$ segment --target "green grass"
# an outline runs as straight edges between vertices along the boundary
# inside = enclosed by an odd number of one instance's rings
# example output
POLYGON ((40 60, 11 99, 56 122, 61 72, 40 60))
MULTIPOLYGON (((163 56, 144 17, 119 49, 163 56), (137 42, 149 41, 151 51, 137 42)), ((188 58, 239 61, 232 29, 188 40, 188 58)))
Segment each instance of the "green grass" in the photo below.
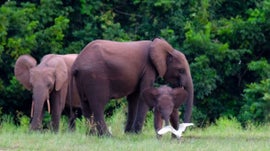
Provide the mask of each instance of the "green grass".
POLYGON ((270 125, 262 125, 257 127, 251 124, 246 130, 242 129, 239 123, 234 119, 220 118, 216 124, 203 129, 195 127, 189 129, 185 132, 183 137, 180 141, 176 140, 171 140, 170 134, 165 135, 160 141, 156 139, 152 120, 148 121, 141 134, 124 134, 124 122, 125 118, 121 109, 113 115, 114 116, 106 121, 111 130, 114 137, 102 137, 85 135, 86 130, 83 120, 77 120, 77 130, 74 132, 68 132, 67 127, 66 120, 62 118, 62 123, 60 128, 60 132, 56 134, 49 132, 29 132, 28 127, 25 123, 25 118, 20 127, 15 126, 10 120, 3 121, 0 127, 0 151, 5 150, 37 150, 41 151, 45 150, 56 151, 75 151, 79 150, 82 151, 86 150, 95 151, 141 151, 161 151, 169 150, 174 151, 178 150, 219 151, 217 150, 228 151, 240 150, 247 151, 270 151, 270 125))

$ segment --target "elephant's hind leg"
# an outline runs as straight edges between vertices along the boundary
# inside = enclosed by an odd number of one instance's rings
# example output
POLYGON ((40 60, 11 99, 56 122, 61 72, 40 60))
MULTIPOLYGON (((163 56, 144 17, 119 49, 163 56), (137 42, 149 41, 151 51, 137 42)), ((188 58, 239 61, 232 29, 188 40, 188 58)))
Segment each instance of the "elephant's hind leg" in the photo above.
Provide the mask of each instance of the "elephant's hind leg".
POLYGON ((105 106, 109 100, 109 95, 108 91, 110 90, 104 90, 104 87, 109 84, 108 83, 106 80, 102 81, 94 81, 88 80, 88 85, 91 86, 87 89, 89 93, 86 94, 90 110, 92 111, 94 117, 94 121, 98 132, 98 135, 111 135, 109 131, 105 122, 104 114, 105 106))
POLYGON ((105 122, 104 113, 105 105, 98 105, 94 103, 93 106, 91 103, 90 107, 93 112, 94 122, 96 126, 97 132, 98 130, 98 135, 106 135, 110 136, 111 135, 109 131, 108 130, 107 126, 105 122))
POLYGON ((81 103, 82 107, 82 113, 84 117, 85 117, 87 121, 86 120, 87 127, 87 131, 86 133, 90 135, 96 134, 97 132, 96 133, 96 128, 95 126, 93 114, 90 108, 90 106, 87 99, 82 99, 81 103))

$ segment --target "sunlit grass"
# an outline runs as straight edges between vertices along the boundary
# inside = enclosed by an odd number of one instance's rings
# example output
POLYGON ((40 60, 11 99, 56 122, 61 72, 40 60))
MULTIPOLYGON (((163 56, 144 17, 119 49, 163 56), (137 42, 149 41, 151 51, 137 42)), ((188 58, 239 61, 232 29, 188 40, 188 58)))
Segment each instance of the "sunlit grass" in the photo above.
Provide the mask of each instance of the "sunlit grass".
POLYGON ((49 131, 39 132, 29 132, 26 123, 19 127, 18 127, 13 124, 11 119, 7 116, 0 126, 0 150, 37 150, 41 151, 44 150, 57 151, 61 150, 65 151, 78 150, 91 150, 134 151, 141 150, 139 151, 162 150, 184 150, 215 151, 219 150, 226 151, 239 150, 248 151, 248 150, 252 151, 256 150, 260 151, 264 151, 270 150, 270 125, 266 125, 256 126, 251 124, 245 129, 242 128, 239 122, 235 119, 221 118, 217 121, 216 125, 212 125, 206 128, 191 127, 185 132, 183 137, 180 141, 176 140, 171 140, 170 134, 166 134, 162 139, 156 140, 153 124, 152 116, 150 115, 146 124, 141 134, 124 134, 124 127, 125 115, 122 108, 121 108, 115 112, 111 118, 107 119, 107 123, 112 132, 113 137, 102 137, 86 135, 85 119, 76 120, 77 128, 73 133, 68 131, 66 118, 62 118, 59 133, 56 134, 49 131))

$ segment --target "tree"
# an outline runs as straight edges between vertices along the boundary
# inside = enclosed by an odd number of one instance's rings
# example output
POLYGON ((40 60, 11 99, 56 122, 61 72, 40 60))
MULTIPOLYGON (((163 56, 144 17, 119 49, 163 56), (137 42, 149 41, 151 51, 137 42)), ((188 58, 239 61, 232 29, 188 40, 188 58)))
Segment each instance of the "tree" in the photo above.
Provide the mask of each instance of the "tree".
MULTIPOLYGON (((195 90, 195 104, 193 117, 196 123, 203 125, 214 121, 221 116, 236 116, 243 124, 247 120, 256 119, 252 121, 267 121, 269 114, 265 107, 269 107, 268 94, 269 77, 268 70, 270 54, 270 34, 270 0, 239 0, 235 1, 225 0, 183 0, 179 1, 157 0, 105 0, 97 1, 85 0, 75 1, 69 0, 65 1, 59 0, 24 0, 22 1, 0 1, 0 72, 5 74, 0 74, 0 105, 4 113, 16 114, 16 110, 29 114, 29 106, 26 102, 31 102, 31 93, 25 90, 14 77, 13 68, 16 59, 23 54, 30 54, 39 60, 46 54, 51 53, 65 54, 70 53, 79 53, 86 44, 96 39, 104 39, 121 41, 140 40, 150 40, 156 37, 161 37, 167 40, 172 46, 185 54, 190 64, 195 90)), ((110 105, 110 110, 117 104, 110 105)))
POLYGON ((15 78, 14 76, 13 67, 17 58, 23 54, 30 54, 39 60, 44 55, 48 53, 59 53, 63 46, 64 30, 68 28, 69 19, 65 16, 68 15, 69 8, 64 8, 61 1, 41 1, 39 5, 31 3, 17 3, 14 1, 8 1, 0 7, 0 16, 1 20, 0 27, 0 55, 1 53, 0 62, 0 72, 5 74, 0 74, 0 104, 5 113, 15 113, 16 110, 22 110, 29 107, 31 99, 30 93, 25 91, 15 78))

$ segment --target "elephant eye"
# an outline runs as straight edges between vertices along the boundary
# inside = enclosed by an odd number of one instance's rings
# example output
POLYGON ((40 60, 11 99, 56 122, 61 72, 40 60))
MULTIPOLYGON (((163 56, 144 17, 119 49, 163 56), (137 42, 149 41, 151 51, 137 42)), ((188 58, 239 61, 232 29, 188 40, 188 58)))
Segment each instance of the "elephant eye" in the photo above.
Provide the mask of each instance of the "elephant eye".
POLYGON ((48 88, 51 88, 52 86, 51 82, 50 84, 49 82, 47 85, 48 88))
POLYGON ((184 74, 185 73, 185 69, 182 68, 177 71, 181 74, 184 74))

